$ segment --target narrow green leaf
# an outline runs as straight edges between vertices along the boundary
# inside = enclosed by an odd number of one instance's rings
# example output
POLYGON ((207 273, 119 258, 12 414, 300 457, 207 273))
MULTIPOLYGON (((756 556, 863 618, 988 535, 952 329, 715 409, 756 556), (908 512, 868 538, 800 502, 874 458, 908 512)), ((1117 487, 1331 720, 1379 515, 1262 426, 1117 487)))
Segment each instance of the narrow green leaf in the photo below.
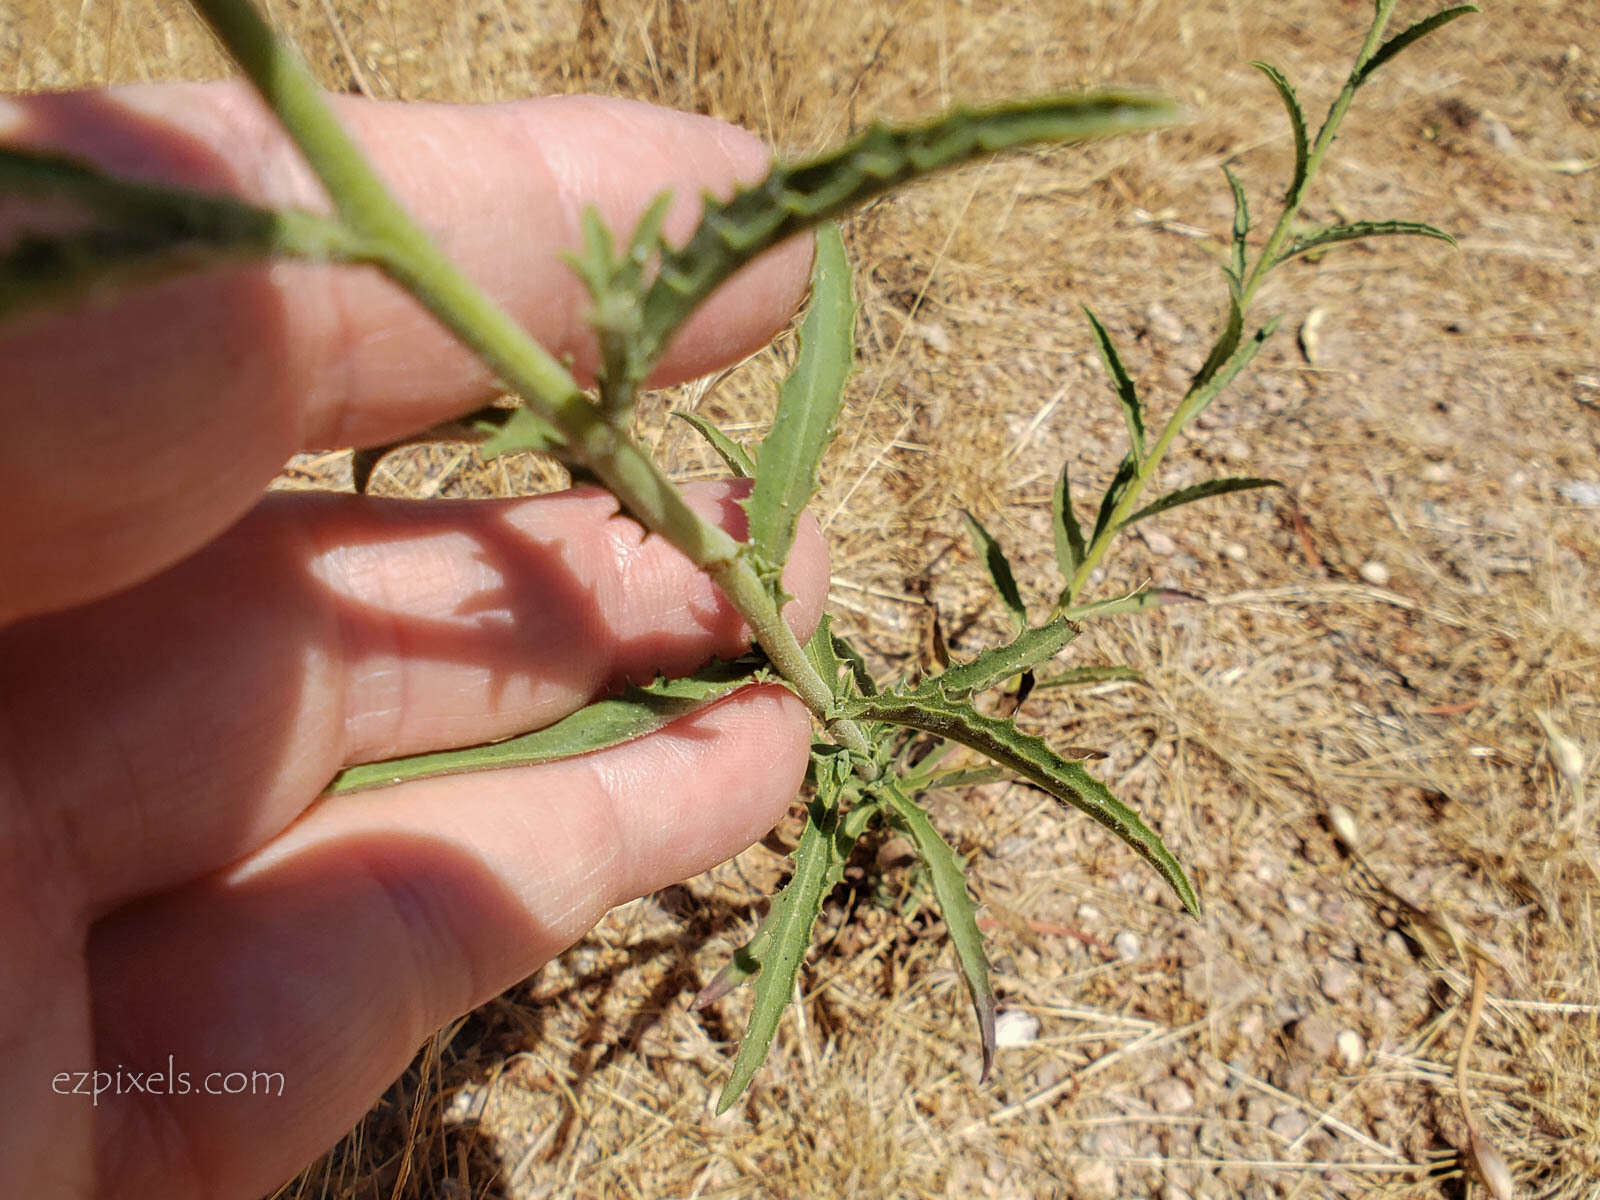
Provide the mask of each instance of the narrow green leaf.
POLYGON ((759 558, 773 568, 781 568, 787 558, 801 512, 816 489, 820 460, 833 435, 845 384, 853 366, 855 308, 848 257, 836 226, 828 225, 817 232, 811 299, 799 331, 799 345, 794 368, 782 386, 773 425, 756 456, 755 488, 743 504, 749 516, 749 540, 759 558))
POLYGON ((1090 308, 1085 304, 1083 310, 1090 323, 1096 344, 1119 399, 1130 438, 1130 457, 1142 459, 1145 452, 1145 430, 1141 402, 1134 384, 1123 364, 1108 333, 1090 308))
POLYGON ((830 628, 834 652, 842 660, 849 664, 857 689, 863 695, 875 695, 878 690, 862 655, 848 640, 832 633, 830 628))
POLYGON ((1358 88, 1379 68, 1416 41, 1446 24, 1462 16, 1480 11, 1477 5, 1468 4, 1451 7, 1438 12, 1414 24, 1388 40, 1356 72, 1351 82, 1358 88))
MULTIPOLYGON (((706 986, 699 991, 692 1002, 693 1009, 703 1009, 723 998, 759 972, 770 951, 780 911, 779 905, 774 904, 749 941, 735 953, 706 986)), ((881 802, 875 798, 866 798, 855 804, 839 819, 839 835, 829 843, 829 855, 826 874, 821 887, 824 900, 843 879, 844 871, 854 847, 872 820, 881 811, 881 802)))
POLYGON ((835 640, 830 633, 831 615, 824 614, 813 634, 803 648, 808 659, 836 698, 843 694, 847 687, 842 676, 842 664, 835 650, 835 640))
POLYGON ((1180 403, 1181 425, 1185 425, 1201 413, 1254 358, 1279 325, 1281 317, 1274 317, 1246 342, 1236 348, 1228 358, 1208 372, 1202 371, 1203 379, 1198 375, 1190 391, 1180 403))
POLYGON ((0 198, 50 199, 54 211, 81 205, 89 219, 88 227, 67 232, 21 230, 0 254, 0 320, 223 264, 276 257, 343 263, 377 263, 383 256, 371 243, 336 220, 304 212, 258 208, 229 197, 117 178, 83 162, 57 155, 0 146, 0 198))
POLYGON ((526 452, 551 453, 565 445, 565 439, 554 425, 527 407, 519 405, 513 408, 489 410, 473 423, 472 429, 485 437, 478 447, 481 457, 487 460, 509 453, 526 452))
POLYGON ((1278 68, 1266 62, 1257 60, 1250 63, 1267 77, 1278 92, 1289 117, 1294 140, 1295 160, 1291 182, 1286 194, 1285 202, 1292 206, 1298 201, 1307 179, 1309 144, 1305 115, 1295 90, 1286 77, 1278 68))
POLYGON ((1059 674, 1038 682, 1037 689, 1085 686, 1107 682, 1146 682, 1141 672, 1127 666, 1084 666, 1070 669, 1059 674))
POLYGON ((630 687, 620 696, 596 702, 543 729, 492 744, 404 757, 346 768, 324 789, 327 796, 438 776, 537 764, 576 756, 630 741, 666 726, 745 685, 766 678, 765 670, 743 660, 732 663, 717 663, 689 677, 659 680, 641 687, 630 687))
POLYGON ((1392 235, 1411 235, 1428 237, 1444 241, 1453 246, 1458 244, 1452 235, 1429 224, 1410 221, 1391 220, 1358 222, 1328 227, 1294 238, 1273 263, 1274 265, 1323 246, 1370 237, 1392 235))
POLYGON ((1091 540, 1097 541, 1105 530, 1116 508, 1137 476, 1140 462, 1130 455, 1122 460, 1117 471, 1102 497, 1095 523, 1091 540))
POLYGON ((644 360, 652 363, 682 320, 727 277, 756 255, 797 232, 843 214, 907 180, 1001 150, 1041 142, 1069 143, 1154 128, 1177 121, 1180 109, 1169 99, 1124 92, 1040 98, 983 109, 957 108, 921 125, 900 127, 875 124, 845 145, 809 162, 775 165, 767 178, 722 202, 708 196, 700 226, 681 248, 665 252, 660 270, 644 302, 644 360))
POLYGON ((887 785, 889 819, 909 836, 925 866, 971 996, 980 1033, 982 1064, 980 1082, 987 1081, 992 1071, 997 1047, 995 1027, 997 1004, 973 902, 968 892, 964 866, 950 845, 940 835, 925 812, 898 787, 887 785))
POLYGON ((1064 759, 1039 738, 1022 732, 1012 722, 980 714, 967 703, 881 693, 875 698, 856 700, 844 706, 844 714, 925 730, 974 749, 1063 802, 1076 807, 1106 827, 1148 861, 1169 884, 1192 915, 1199 916, 1198 898, 1179 865, 1157 835, 1145 826, 1134 811, 1111 795, 1104 785, 1085 770, 1081 763, 1064 759))
POLYGON ((754 982, 755 997, 749 1024, 737 1052, 730 1076, 719 1097, 715 1111, 720 1115, 736 1101, 766 1058, 783 1012, 790 1002, 795 981, 810 943, 812 930, 826 895, 825 884, 838 815, 819 798, 811 804, 809 819, 794 853, 795 869, 792 878, 774 902, 771 937, 754 982))
POLYGON ((794 853, 795 870, 792 878, 774 902, 770 937, 755 978, 752 1014, 728 1080, 719 1097, 716 1112, 725 1112, 745 1089, 767 1055, 781 1015, 792 996, 794 985, 811 940, 811 933, 825 897, 839 881, 854 844, 878 809, 876 802, 858 803, 841 818, 840 801, 852 779, 851 754, 843 751, 813 756, 817 793, 808 808, 808 821, 794 853))
POLYGON ((1084 560, 1086 552, 1085 541, 1072 505, 1069 476, 1069 465, 1064 463, 1052 496, 1052 519, 1055 553, 1059 569, 1064 579, 1070 581, 1084 560))
POLYGON ((1191 382, 1190 389, 1191 394, 1205 386, 1226 361, 1236 353, 1243 330, 1244 318, 1240 288, 1229 284, 1229 302, 1223 329, 1206 360, 1191 382))
POLYGON ((683 421, 694 429, 705 439, 736 478, 752 478, 755 474, 755 463, 747 449, 733 441, 710 421, 696 413, 675 409, 671 415, 683 421))
POLYGON ((641 216, 631 236, 626 254, 619 263, 615 286, 636 293, 650 264, 663 250, 661 230, 673 197, 669 190, 657 195, 641 216))
POLYGON ((1125 519, 1120 527, 1124 528, 1144 519, 1183 505, 1211 497, 1244 490, 1284 486, 1280 481, 1254 477, 1230 477, 1207 481, 1177 490, 1138 510, 1125 519))
POLYGON ((928 791, 960 787, 977 786, 1000 781, 1010 777, 1002 767, 992 766, 986 767, 956 769, 933 776, 917 790, 928 791))
POLYGON ((1141 612, 1170 604, 1200 601, 1201 597, 1173 588, 1151 588, 1138 590, 1129 594, 1065 608, 1059 614, 1074 622, 1108 616, 1141 612))
POLYGON ((1231 249, 1229 271, 1230 279, 1242 286, 1247 268, 1247 238, 1250 228, 1250 217, 1247 198, 1242 185, 1230 167, 1224 164, 1223 169, 1234 200, 1234 218, 1231 237, 1231 249))
POLYGON ((1022 630, 1028 627, 1028 617, 1008 559, 998 543, 981 523, 969 512, 963 509, 963 514, 975 552, 984 563, 992 583, 1011 616, 1016 629, 1022 630))
POLYGON ((961 699, 999 685, 1013 677, 1051 659, 1080 632, 1071 622, 1059 618, 1041 626, 1025 630, 1010 643, 983 651, 968 662, 953 666, 942 673, 925 678, 911 694, 961 699))

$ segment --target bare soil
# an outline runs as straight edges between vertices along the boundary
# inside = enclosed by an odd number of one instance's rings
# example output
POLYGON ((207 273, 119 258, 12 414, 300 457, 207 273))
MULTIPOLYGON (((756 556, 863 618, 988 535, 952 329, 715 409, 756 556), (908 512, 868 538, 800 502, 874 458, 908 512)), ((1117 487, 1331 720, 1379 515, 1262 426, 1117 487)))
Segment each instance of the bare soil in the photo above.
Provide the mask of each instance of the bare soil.
MULTIPOLYGON (((721 1119, 710 1115, 749 1001, 693 1012, 687 1002, 758 920, 787 860, 763 845, 703 877, 619 909, 559 961, 442 1032, 344 1143, 281 1194, 286 1197, 1226 1197, 1481 1197, 1468 1115, 1523 1197, 1582 1200, 1600 1195, 1600 860, 1594 763, 1600 751, 1600 321, 1600 37, 1586 3, 1510 0, 1449 27, 1384 70, 1361 96, 1307 217, 1414 217, 1453 231, 1461 248, 1402 238, 1340 248, 1276 275, 1259 310, 1285 319, 1260 361, 1172 456, 1168 484, 1250 472, 1288 484, 1163 516, 1113 555, 1099 594, 1153 580, 1207 599, 1094 626, 1069 652, 1072 663, 1128 663, 1146 680, 1030 699, 1024 723, 1052 740, 1105 747, 1098 773, 1165 836, 1203 890, 1205 920, 1183 918, 1144 865, 1100 830, 1023 787, 999 785, 934 798, 935 819, 971 861, 1011 1040, 982 1088, 967 1002, 948 942, 913 873, 864 858, 829 905, 794 1008, 748 1098, 721 1119), (1563 738, 1588 766, 1573 780, 1558 770, 1563 738), (1467 1035, 1476 978, 1482 1015, 1467 1035)), ((809 152, 875 116, 910 117, 950 101, 1111 82, 1158 85, 1193 108, 1191 124, 1160 136, 997 159, 882 200, 848 225, 862 303, 862 364, 816 510, 835 548, 834 611, 885 670, 916 662, 934 610, 959 654, 1000 637, 956 509, 970 508, 1003 540, 1035 601, 1050 589, 1049 491, 1065 457, 1084 496, 1106 480, 1124 433, 1078 306, 1092 302, 1160 414, 1208 349, 1221 304, 1215 260, 1231 216, 1220 165, 1233 162, 1262 212, 1285 182, 1290 142, 1275 95, 1247 60, 1270 59, 1294 78, 1315 119, 1339 85, 1369 10, 1364 3, 1090 0, 1080 4, 478 0, 278 1, 270 6, 334 87, 402 98, 482 100, 593 89, 709 112, 752 126, 788 154, 809 152)), ((223 65, 179 4, 118 1, 96 6, 27 6, 0 16, 0 59, 18 88, 217 74, 223 65)), ((759 435, 788 346, 781 344, 726 377, 648 401, 643 430, 684 478, 714 473, 714 461, 667 409, 692 406, 746 440, 759 435)), ((432 446, 389 457, 379 486, 404 495, 492 495, 562 486, 561 472, 542 463, 480 464, 466 447, 432 446)), ((284 486, 347 480, 346 456, 331 451, 290 464, 284 486)))

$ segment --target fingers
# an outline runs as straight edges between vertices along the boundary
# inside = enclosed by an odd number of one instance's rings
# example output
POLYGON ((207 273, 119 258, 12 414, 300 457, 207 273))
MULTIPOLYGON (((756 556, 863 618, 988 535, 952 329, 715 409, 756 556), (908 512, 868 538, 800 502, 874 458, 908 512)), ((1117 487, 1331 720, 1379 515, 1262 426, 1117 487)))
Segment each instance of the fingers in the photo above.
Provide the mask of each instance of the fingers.
MULTIPOLYGON (((0 447, 0 508, 28 535, 0 544, 0 622, 80 602, 146 577, 195 548, 237 518, 290 454, 302 447, 381 443, 466 411, 493 391, 486 372, 407 297, 370 270, 280 264, 217 270, 144 289, 62 316, 33 318, 0 331, 0 410, 9 434, 0 447)), ((693 229, 702 188, 721 193, 762 173, 766 157, 754 138, 717 121, 623 101, 565 96, 500 106, 399 105, 339 99, 337 110, 403 199, 449 254, 553 351, 587 371, 595 355, 584 321, 587 298, 559 252, 576 246, 580 210, 596 202, 613 229, 627 231, 647 203, 664 188, 675 194, 667 232, 680 238, 693 229)), ((326 208, 319 187, 260 104, 239 84, 161 86, 0 102, 0 138, 92 158, 121 173, 234 193, 264 205, 326 208)), ((787 318, 803 293, 808 246, 776 250, 732 282, 693 319, 668 353, 659 381, 683 379, 735 360, 762 344, 787 318)), ((0 244, 15 231, 23 214, 0 211, 0 244)))
MULTIPOLYGON (((276 496, 200 554, 145 585, 88 607, 30 621, 0 633, 0 732, 10 732, 21 793, 36 797, 27 865, 92 917, 129 898, 175 886, 251 852, 287 826, 343 765, 492 740, 552 722, 623 681, 692 671, 714 656, 733 657, 749 645, 749 631, 711 581, 660 538, 646 537, 605 492, 587 490, 515 502, 419 505, 344 496, 276 496)), ((785 577, 791 622, 803 638, 816 625, 827 583, 826 552, 814 524, 806 523, 785 577)), ((704 516, 743 537, 742 483, 693 487, 688 497, 704 516)))
POLYGON ((805 772, 809 727, 804 708, 785 690, 750 688, 649 738, 596 755, 543 767, 437 780, 329 801, 252 859, 226 874, 110 918, 95 930, 89 945, 100 1069, 186 1069, 197 1089, 208 1072, 267 1072, 259 1093, 228 1096, 124 1097, 101 1103, 100 1171, 125 1197, 260 1194, 311 1159, 359 1117, 435 1028, 527 974, 582 934, 609 906, 698 872, 753 842, 781 816, 805 772))

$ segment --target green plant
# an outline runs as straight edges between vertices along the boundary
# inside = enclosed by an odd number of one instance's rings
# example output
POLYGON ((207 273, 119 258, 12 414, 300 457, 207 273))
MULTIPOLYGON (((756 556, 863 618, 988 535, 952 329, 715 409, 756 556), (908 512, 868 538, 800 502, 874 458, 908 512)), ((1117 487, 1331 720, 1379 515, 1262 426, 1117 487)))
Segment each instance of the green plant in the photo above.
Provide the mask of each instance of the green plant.
POLYGON ((1152 440, 1145 405, 1101 322, 1085 311, 1126 422, 1129 444, 1089 523, 1081 520, 1065 468, 1054 491, 1054 545, 1061 578, 1056 600, 1037 623, 1026 607, 1005 552, 975 517, 966 517, 973 543, 1017 632, 1011 641, 919 679, 874 680, 861 655, 824 620, 804 646, 781 619, 781 573, 832 433, 853 359, 855 311, 843 242, 829 221, 892 186, 985 153, 1040 141, 1069 142, 1154 127, 1177 118, 1170 101, 1125 92, 1056 97, 951 113, 914 128, 873 127, 839 150, 803 164, 776 166, 766 180, 706 209, 697 231, 679 248, 662 241, 663 196, 621 243, 591 214, 573 265, 589 289, 601 363, 593 397, 438 252, 389 195, 326 109, 309 75, 245 0, 193 0, 297 143, 335 201, 333 217, 263 210, 221 197, 127 182, 59 157, 0 150, 0 186, 9 194, 68 197, 96 216, 88 231, 32 237, 0 255, 0 317, 225 258, 284 256, 373 265, 392 276, 481 357, 524 404, 474 415, 486 455, 536 449, 598 479, 643 526, 669 540, 717 582, 750 624, 761 652, 601 701, 554 725, 505 742, 349 768, 330 784, 331 792, 585 753, 637 737, 755 679, 780 679, 806 702, 829 737, 813 746, 806 819, 790 880, 751 940, 701 994, 704 1004, 753 979, 754 1013, 719 1106, 731 1105, 763 1062, 827 894, 841 879, 853 845, 874 822, 896 827, 915 847, 942 910, 977 1012, 986 1075, 993 1059, 995 998, 962 865, 917 801, 928 792, 1002 774, 1022 779, 1101 822, 1154 867, 1192 914, 1199 898, 1172 853, 1083 764, 1094 752, 1054 748, 981 707, 982 695, 1020 679, 1016 693, 1113 677, 1127 668, 1081 667, 1034 681, 1090 619, 1147 609, 1183 597, 1156 589, 1086 601, 1088 581, 1120 533, 1139 520, 1200 499, 1274 484, 1256 477, 1217 479, 1144 500, 1174 440, 1253 359, 1277 325, 1273 319, 1246 336, 1250 307, 1266 274, 1293 256, 1342 241, 1382 234, 1449 235, 1413 221, 1364 222, 1297 232, 1301 206, 1359 87, 1400 49, 1472 7, 1449 8, 1384 41, 1395 0, 1380 0, 1352 70, 1313 138, 1291 83, 1273 66, 1257 63, 1284 101, 1295 143, 1293 174, 1265 243, 1255 248, 1244 187, 1224 168, 1236 211, 1223 271, 1227 305, 1213 349, 1152 440), (815 227, 817 252, 795 366, 782 388, 770 433, 753 451, 687 415, 735 474, 754 478, 744 543, 697 517, 629 433, 635 398, 674 330, 736 268, 785 237, 815 227), (959 744, 986 756, 993 768, 942 768, 945 752, 959 744))

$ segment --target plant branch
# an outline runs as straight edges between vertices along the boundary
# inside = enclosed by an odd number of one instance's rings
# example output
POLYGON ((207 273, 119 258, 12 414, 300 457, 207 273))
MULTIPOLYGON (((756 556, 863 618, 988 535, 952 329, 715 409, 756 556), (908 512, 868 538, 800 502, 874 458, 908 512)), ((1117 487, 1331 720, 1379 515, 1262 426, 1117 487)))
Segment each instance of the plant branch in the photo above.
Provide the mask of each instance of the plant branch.
MULTIPOLYGON (((825 722, 831 717, 832 692, 810 664, 775 603, 733 538, 689 509, 675 486, 643 452, 586 397, 570 374, 507 313, 447 259, 395 199, 333 115, 304 63, 276 38, 249 0, 193 0, 194 4, 280 120, 326 188, 342 220, 374 247, 376 263, 496 371, 501 381, 549 420, 563 435, 562 456, 593 471, 635 520, 667 539, 716 582, 752 628, 756 640, 810 709, 825 722)), ((853 723, 832 722, 830 728, 853 752, 869 753, 867 739, 853 723)))

